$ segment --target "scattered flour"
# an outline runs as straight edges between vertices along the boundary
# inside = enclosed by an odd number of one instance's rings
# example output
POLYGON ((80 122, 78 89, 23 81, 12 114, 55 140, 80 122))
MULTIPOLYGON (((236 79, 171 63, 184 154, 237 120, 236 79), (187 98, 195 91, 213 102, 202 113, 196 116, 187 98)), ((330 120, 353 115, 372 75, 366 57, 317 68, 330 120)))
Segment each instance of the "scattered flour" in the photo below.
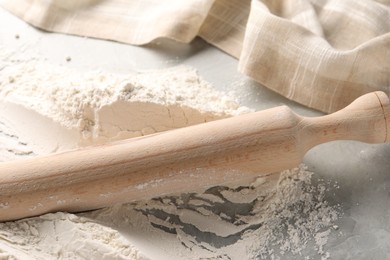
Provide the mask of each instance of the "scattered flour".
POLYGON ((28 220, 22 220, 0 224, 1 229, 0 234, 0 259, 4 258, 39 259, 146 259, 131 244, 116 231, 83 218, 72 214, 64 213, 56 213, 54 214, 47 214, 43 216, 28 220))
MULTIPOLYGON (((4 117, 8 116, 28 140, 32 142, 41 136, 46 136, 43 128, 38 134, 24 130, 35 128, 37 124, 26 125, 27 117, 22 115, 21 109, 30 110, 27 114, 38 113, 34 117, 47 118, 53 121, 51 127, 56 124, 66 128, 66 133, 51 139, 50 143, 56 145, 50 149, 36 145, 35 149, 40 153, 54 152, 64 147, 68 149, 83 145, 139 136, 209 121, 224 117, 251 111, 213 89, 211 85, 198 77, 196 71, 190 67, 180 66, 175 68, 129 76, 117 75, 101 72, 91 72, 83 73, 63 67, 53 65, 43 61, 27 61, 4 67, 0 75, 0 95, 2 111, 0 116, 4 117), (57 145, 56 138, 68 137, 66 141, 57 145), (18 117, 13 116, 18 112, 18 117)), ((52 132, 50 128, 46 130, 52 132)))
MULTIPOLYGON (((257 179, 252 183, 231 187, 220 186, 211 188, 201 194, 193 193, 175 195, 78 214, 58 213, 11 222, 0 223, 0 259, 291 259, 295 256, 310 258, 312 253, 307 253, 311 246, 316 247, 316 254, 313 259, 330 257, 326 250, 327 241, 341 212, 340 208, 328 204, 325 198, 329 184, 312 182, 312 174, 303 165, 295 169, 257 179)), ((119 75, 102 72, 82 72, 51 64, 38 58, 32 59, 22 55, 0 50, 0 161, 4 161, 80 147, 86 145, 148 134, 240 114, 251 111, 215 89, 199 77, 194 69, 185 66, 134 75, 119 75)))

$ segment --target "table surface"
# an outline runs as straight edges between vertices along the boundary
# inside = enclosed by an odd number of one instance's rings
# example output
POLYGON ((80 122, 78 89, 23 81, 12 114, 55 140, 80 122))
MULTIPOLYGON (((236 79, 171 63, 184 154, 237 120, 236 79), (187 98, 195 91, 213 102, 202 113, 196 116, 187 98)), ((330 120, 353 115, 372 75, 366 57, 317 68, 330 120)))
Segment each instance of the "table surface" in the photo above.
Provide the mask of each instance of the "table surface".
MULTIPOLYGON (((321 114, 284 98, 237 72, 237 60, 208 44, 201 39, 196 39, 190 44, 182 44, 162 39, 143 47, 132 46, 114 42, 44 32, 33 28, 0 8, 0 45, 17 50, 29 49, 40 54, 51 62, 85 70, 98 69, 119 73, 133 73, 145 70, 165 68, 181 64, 185 64, 197 68, 202 77, 213 84, 217 89, 225 91, 234 91, 237 95, 241 104, 259 110, 285 104, 301 115, 313 116, 321 114), (66 62, 66 57, 71 57, 71 62, 66 62), (19 39, 15 39, 15 35, 19 35, 19 39)), ((390 194, 390 144, 371 145, 352 141, 337 141, 320 145, 309 151, 304 158, 304 163, 322 179, 336 181, 340 187, 331 199, 342 206, 344 215, 337 223, 343 235, 331 235, 325 249, 331 253, 333 259, 390 259, 390 203, 388 199, 390 194)))

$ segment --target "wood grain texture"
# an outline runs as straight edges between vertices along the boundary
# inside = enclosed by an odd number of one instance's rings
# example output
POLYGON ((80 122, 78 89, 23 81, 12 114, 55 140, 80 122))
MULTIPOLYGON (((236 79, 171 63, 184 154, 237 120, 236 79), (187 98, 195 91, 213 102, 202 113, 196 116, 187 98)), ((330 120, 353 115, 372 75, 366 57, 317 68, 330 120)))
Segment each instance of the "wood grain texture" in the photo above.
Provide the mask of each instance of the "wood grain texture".
POLYGON ((315 145, 335 140, 355 140, 371 143, 381 143, 388 140, 390 109, 389 99, 383 92, 373 92, 359 98, 348 107, 333 114, 321 117, 308 118, 297 115, 285 106, 156 134, 67 152, 8 162, 0 163, 0 221, 13 220, 55 211, 64 211, 77 212, 174 193, 204 190, 209 187, 235 181, 255 178, 297 166, 307 151, 315 145))

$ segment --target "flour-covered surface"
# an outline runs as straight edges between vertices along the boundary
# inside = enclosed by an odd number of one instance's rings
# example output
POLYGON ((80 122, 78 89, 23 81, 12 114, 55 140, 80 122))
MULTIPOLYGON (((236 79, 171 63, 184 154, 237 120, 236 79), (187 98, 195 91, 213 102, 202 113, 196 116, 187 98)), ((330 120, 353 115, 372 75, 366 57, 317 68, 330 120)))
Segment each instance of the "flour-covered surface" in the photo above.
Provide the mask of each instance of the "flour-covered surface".
POLYGON ((337 227, 334 223, 341 215, 341 209, 337 206, 328 204, 324 198, 328 184, 322 183, 312 184, 312 174, 302 164, 299 168, 285 171, 270 178, 260 178, 249 184, 236 187, 214 187, 201 194, 184 194, 159 198, 148 201, 123 206, 100 210, 82 215, 103 223, 115 229, 119 229, 129 236, 134 232, 139 233, 154 233, 153 237, 147 238, 154 246, 152 254, 152 259, 158 259, 158 254, 163 254, 169 259, 201 259, 205 258, 226 259, 279 259, 283 256, 293 258, 302 258, 309 247, 310 251, 314 251, 313 257, 327 259, 329 255, 325 248, 328 236, 332 232, 336 232, 337 227), (128 219, 132 219, 138 224, 134 227, 126 229, 128 219), (117 218, 111 218, 114 211, 117 218))
MULTIPOLYGON (((56 213, 28 219, 0 224, 0 249, 4 258, 28 258, 45 259, 68 258, 138 259, 229 258, 238 259, 242 256, 252 259, 278 258, 284 254, 300 255, 311 240, 316 246, 315 254, 327 258, 326 239, 334 229, 334 222, 342 215, 339 206, 328 204, 325 199, 326 184, 311 184, 312 173, 301 166, 296 169, 258 179, 251 183, 242 183, 230 187, 220 186, 208 189, 203 193, 179 194, 80 214, 56 213)), ((107 141, 133 137, 210 121, 251 111, 226 94, 216 90, 199 76, 193 68, 183 66, 132 75, 113 74, 101 71, 84 73, 66 67, 54 65, 43 59, 27 55, 16 60, 8 51, 2 60, 3 67, 0 74, 0 126, 2 142, 1 157, 3 161, 20 159, 107 141)))
MULTIPOLYGON (((97 211, 79 214, 58 213, 30 219, 0 224, 0 259, 138 259, 198 259, 202 256, 211 259, 372 259, 388 259, 390 255, 390 202, 389 198, 390 184, 390 145, 370 145, 354 142, 332 142, 315 148, 307 154, 304 161, 311 171, 303 169, 286 172, 284 176, 301 176, 294 180, 284 178, 277 187, 278 178, 266 180, 262 179, 236 186, 211 189, 202 194, 182 194, 129 205, 119 205, 97 211), (252 201, 267 190, 272 195, 266 204, 257 203, 254 209, 252 201), (270 210, 263 216, 259 213, 268 205, 274 205, 277 211, 270 210), (342 215, 334 222, 335 212, 342 215), (259 223, 269 223, 256 228, 259 223), (304 203, 298 198, 306 198, 304 203), (317 220, 318 215, 325 217, 317 220)), ((76 71, 71 75, 67 75, 87 84, 88 75, 111 75, 117 79, 133 77, 135 71, 166 68, 171 70, 153 72, 161 75, 170 71, 191 71, 197 79, 200 75, 212 83, 211 89, 219 89, 218 96, 256 110, 286 104, 300 114, 309 115, 320 115, 283 98, 237 73, 237 61, 198 39, 188 46, 160 40, 142 48, 97 40, 46 33, 35 30, 0 9, 0 22, 5 26, 0 26, 0 77, 4 68, 10 65, 26 66, 25 61, 51 67, 61 77, 63 71, 76 71), (199 75, 190 67, 175 67, 182 64, 194 66, 199 75), (29 54, 32 49, 36 54, 29 54)), ((46 115, 34 108, 7 101, 7 111, 3 105, 0 110, 0 161, 16 159, 64 149, 72 149, 92 141, 105 142, 110 139, 130 137, 131 133, 124 126, 122 133, 116 135, 115 127, 110 138, 106 138, 92 127, 81 133, 76 123, 70 128, 64 126, 64 120, 53 119, 56 109, 46 115)), ((7 67, 7 73, 18 71, 7 67)), ((102 84, 95 77, 93 83, 102 84)), ((39 74, 39 65, 34 72, 39 74)), ((8 206, 0 203, 0 207, 8 206)))
MULTIPOLYGON (((98 143, 139 136, 209 121, 250 111, 225 95, 213 89, 211 85, 200 78, 192 67, 181 66, 161 71, 157 71, 135 75, 119 75, 98 71, 81 73, 77 70, 55 65, 41 60, 31 58, 25 60, 5 58, 0 76, 0 116, 7 118, 12 118, 13 123, 26 139, 33 142, 37 151, 41 153, 53 152, 93 143, 98 143), (43 124, 51 126, 47 128, 48 136, 53 133, 52 127, 64 129, 57 129, 63 134, 54 136, 50 142, 36 142, 37 136, 35 132, 29 129, 35 129, 43 124), (35 117, 40 119, 30 120, 35 117)), ((47 137, 43 128, 38 135, 47 137)))
POLYGON ((141 253, 126 239, 117 231, 94 222, 72 214, 66 213, 57 213, 53 214, 47 214, 41 217, 28 220, 24 220, 12 222, 8 222, 0 224, 1 229, 0 234, 0 259, 144 259, 141 253))

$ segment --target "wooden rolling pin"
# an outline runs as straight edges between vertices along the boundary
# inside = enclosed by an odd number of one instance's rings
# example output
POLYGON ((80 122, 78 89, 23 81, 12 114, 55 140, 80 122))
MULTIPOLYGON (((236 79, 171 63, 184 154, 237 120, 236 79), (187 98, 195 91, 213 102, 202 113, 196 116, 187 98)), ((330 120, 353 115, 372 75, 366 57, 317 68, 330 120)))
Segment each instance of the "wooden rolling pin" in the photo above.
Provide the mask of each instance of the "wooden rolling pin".
POLYGON ((112 205, 174 193, 198 190, 240 179, 254 178, 297 166, 307 151, 315 145, 335 140, 356 140, 371 143, 381 143, 389 140, 390 112, 389 98, 382 92, 373 92, 359 98, 346 108, 330 115, 312 118, 298 116, 285 106, 278 107, 262 111, 142 137, 60 153, 32 158, 0 163, 0 221, 13 220, 58 211, 76 212, 100 208, 112 205))

